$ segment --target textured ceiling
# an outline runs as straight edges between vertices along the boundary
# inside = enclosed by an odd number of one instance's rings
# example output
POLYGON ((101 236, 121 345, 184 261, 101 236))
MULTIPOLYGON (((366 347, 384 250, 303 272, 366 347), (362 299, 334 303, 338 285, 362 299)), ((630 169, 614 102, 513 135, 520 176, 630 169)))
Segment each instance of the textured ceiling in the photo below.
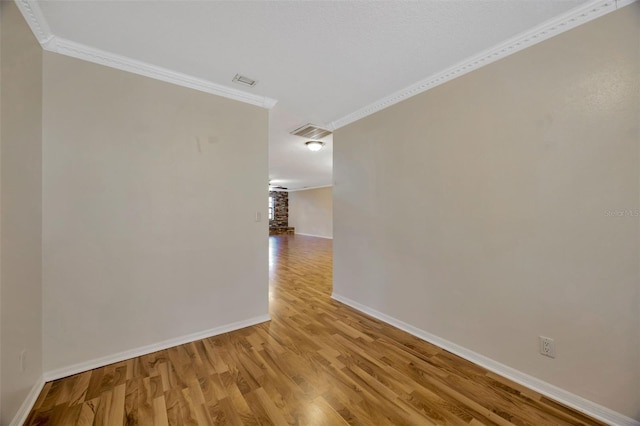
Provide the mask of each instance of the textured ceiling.
POLYGON ((583 4, 587 0, 563 0, 365 1, 85 1, 80 2, 58 1, 42 1, 38 3, 52 33, 58 37, 227 86, 279 100, 270 115, 270 177, 274 183, 293 188, 330 185, 332 181, 332 140, 329 136, 325 149, 315 154, 305 149, 303 139, 288 135, 289 131, 309 122, 329 126, 334 122, 372 103, 583 4), (237 87, 231 80, 237 72, 260 81, 254 88, 237 87))

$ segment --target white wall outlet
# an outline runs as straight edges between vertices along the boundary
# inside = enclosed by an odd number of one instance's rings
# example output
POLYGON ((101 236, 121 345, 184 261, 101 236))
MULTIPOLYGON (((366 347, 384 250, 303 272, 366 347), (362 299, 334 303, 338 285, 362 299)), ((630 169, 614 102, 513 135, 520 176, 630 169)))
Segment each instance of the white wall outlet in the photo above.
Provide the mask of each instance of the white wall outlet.
POLYGON ((257 211, 255 215, 255 222, 261 222, 261 212, 259 211, 257 211))
POLYGON ((554 359, 556 355, 555 344, 554 340, 552 338, 541 336, 539 336, 539 348, 540 354, 554 359))
POLYGON ((19 359, 20 371, 23 372, 26 370, 26 363, 27 351, 28 350, 24 349, 20 352, 19 359))

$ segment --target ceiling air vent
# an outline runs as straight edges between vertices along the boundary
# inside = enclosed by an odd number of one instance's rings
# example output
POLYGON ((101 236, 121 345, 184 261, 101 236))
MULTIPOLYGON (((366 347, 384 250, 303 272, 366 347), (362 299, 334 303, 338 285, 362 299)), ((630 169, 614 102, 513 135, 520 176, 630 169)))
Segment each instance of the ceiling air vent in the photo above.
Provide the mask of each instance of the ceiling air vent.
POLYGON ((256 85, 257 81, 247 77, 240 74, 236 74, 233 79, 232 81, 237 83, 240 84, 252 87, 256 85))
POLYGON ((331 134, 332 132, 328 130, 320 128, 311 124, 307 124, 292 131, 291 134, 302 137, 308 139, 320 139, 325 137, 331 134))

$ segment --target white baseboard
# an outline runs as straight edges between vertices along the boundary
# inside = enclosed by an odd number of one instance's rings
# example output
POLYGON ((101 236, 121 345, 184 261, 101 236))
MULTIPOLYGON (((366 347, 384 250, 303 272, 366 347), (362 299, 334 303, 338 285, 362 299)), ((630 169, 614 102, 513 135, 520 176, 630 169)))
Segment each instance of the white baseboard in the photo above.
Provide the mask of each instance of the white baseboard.
MULTIPOLYGON (((300 188, 296 189, 289 189, 285 191, 287 192, 292 192, 307 191, 317 189, 328 188, 333 186, 333 184, 327 184, 329 185, 324 185, 309 187, 300 188)), ((629 1, 637 1, 635 0, 626 0, 629 1)), ((617 1, 621 1, 623 0, 619 0, 617 1)))
POLYGON ((12 420, 9 424, 11 426, 20 426, 25 423, 30 412, 44 386, 45 382, 44 376, 40 376, 38 380, 32 387, 29 393, 23 402, 12 420))
POLYGON ((640 422, 560 388, 479 354, 454 343, 422 330, 395 318, 375 310, 343 296, 333 293, 332 298, 353 308, 442 348, 463 358, 548 397, 578 411, 611 425, 624 426, 640 426, 640 422))
POLYGON ((304 233, 295 232, 295 235, 307 236, 320 238, 329 239, 333 239, 333 237, 319 235, 304 233))
POLYGON ((45 372, 44 379, 47 382, 83 372, 132 358, 148 354, 176 346, 233 331, 265 322, 271 320, 268 314, 202 331, 190 334, 129 350, 86 361, 51 371, 45 372))
POLYGON ((616 9, 619 9, 625 6, 627 6, 631 4, 636 2, 638 0, 616 0, 616 9))

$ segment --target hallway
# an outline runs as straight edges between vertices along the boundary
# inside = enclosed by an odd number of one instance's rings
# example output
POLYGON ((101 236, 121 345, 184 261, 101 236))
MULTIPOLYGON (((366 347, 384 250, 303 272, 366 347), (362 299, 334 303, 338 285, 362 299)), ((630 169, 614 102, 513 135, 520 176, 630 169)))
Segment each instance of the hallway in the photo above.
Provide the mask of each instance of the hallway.
POLYGON ((46 384, 28 420, 27 425, 169 425, 253 425, 257 424, 296 425, 445 425, 513 424, 518 425, 555 425, 600 424, 419 339, 360 313, 330 298, 332 282, 332 240, 299 236, 270 236, 270 322, 183 345, 76 375, 46 384))

